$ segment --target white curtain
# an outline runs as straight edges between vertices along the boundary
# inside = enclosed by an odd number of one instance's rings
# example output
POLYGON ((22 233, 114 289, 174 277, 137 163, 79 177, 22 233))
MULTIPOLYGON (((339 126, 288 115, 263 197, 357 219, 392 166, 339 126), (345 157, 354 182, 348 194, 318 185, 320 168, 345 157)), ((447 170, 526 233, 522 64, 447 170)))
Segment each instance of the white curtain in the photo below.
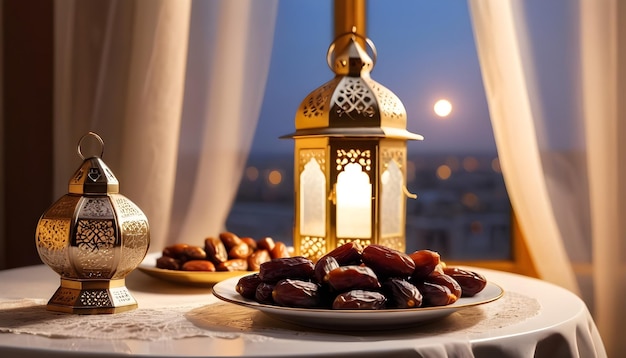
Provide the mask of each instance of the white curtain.
POLYGON ((160 251, 166 245, 176 242, 201 244, 206 236, 215 235, 222 231, 240 180, 260 111, 270 60, 278 1, 228 0, 193 1, 189 0, 119 0, 97 1, 55 0, 55 194, 59 196, 67 193, 67 182, 81 162, 75 151, 79 138, 88 131, 96 131, 105 141, 104 160, 120 181, 120 192, 140 206, 149 218, 151 233, 151 251, 160 251))
POLYGON ((626 88, 626 4, 617 0, 584 0, 574 1, 468 0, 490 113, 503 173, 513 208, 517 214, 533 260, 541 278, 579 293, 589 306, 605 344, 608 355, 612 357, 625 356, 626 348, 622 326, 626 319, 626 306, 621 302, 626 292, 626 249, 624 224, 626 217, 626 147, 620 139, 626 134, 626 124, 618 119, 626 114, 626 103, 620 96, 626 88))

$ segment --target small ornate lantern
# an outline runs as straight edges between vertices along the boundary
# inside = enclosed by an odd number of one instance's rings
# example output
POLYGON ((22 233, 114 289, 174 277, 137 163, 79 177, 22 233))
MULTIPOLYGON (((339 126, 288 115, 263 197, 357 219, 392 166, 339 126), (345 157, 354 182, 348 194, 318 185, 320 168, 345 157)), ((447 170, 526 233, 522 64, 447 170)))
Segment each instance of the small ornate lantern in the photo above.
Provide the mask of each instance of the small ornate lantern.
POLYGON ((71 313, 87 314, 115 313, 133 309, 138 306, 136 301, 125 286, 125 277, 140 264, 147 252, 150 238, 148 220, 139 207, 119 193, 119 182, 101 158, 104 150, 104 142, 97 134, 90 132, 81 138, 78 144, 78 154, 84 161, 69 182, 69 192, 54 203, 41 217, 36 228, 36 244, 39 255, 43 262, 49 266, 61 276, 61 284, 48 303, 47 310, 71 313), (81 144, 88 136, 96 137, 101 147, 100 155, 86 158, 82 155, 81 144))
POLYGON ((328 66, 336 73, 334 78, 309 94, 301 104, 295 117, 296 132, 281 138, 294 138, 295 205, 294 246, 297 254, 316 260, 327 252, 347 242, 357 241, 364 246, 375 243, 405 251, 406 196, 413 196, 406 190, 406 140, 423 140, 421 135, 408 132, 406 128, 406 111, 400 100, 389 90, 370 78, 370 72, 375 64, 376 52, 373 42, 360 36, 353 31, 338 37, 329 48, 327 55, 328 66), (344 50, 333 58, 335 43, 346 35, 350 37, 344 50), (359 36, 371 47, 374 61, 367 53, 357 40, 359 36))

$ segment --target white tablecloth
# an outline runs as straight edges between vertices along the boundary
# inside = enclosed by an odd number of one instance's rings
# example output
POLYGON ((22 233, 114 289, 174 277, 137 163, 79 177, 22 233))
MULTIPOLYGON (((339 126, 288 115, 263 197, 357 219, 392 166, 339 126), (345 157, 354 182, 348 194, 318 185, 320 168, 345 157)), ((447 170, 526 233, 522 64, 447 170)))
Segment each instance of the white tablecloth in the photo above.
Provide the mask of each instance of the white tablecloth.
POLYGON ((56 357, 87 356, 94 357, 125 356, 160 357, 193 357, 256 356, 260 357, 299 356, 368 357, 386 355, 397 357, 607 357, 594 323, 584 303, 570 292, 545 282, 517 275, 490 270, 474 268, 505 289, 502 299, 484 305, 464 309, 436 322, 400 330, 357 332, 335 332, 312 329, 282 323, 254 310, 220 301, 210 294, 210 288, 186 287, 158 280, 136 271, 127 277, 127 286, 139 303, 139 309, 114 315, 79 316, 50 312, 44 306, 59 285, 59 277, 45 265, 0 271, 0 357, 56 357))

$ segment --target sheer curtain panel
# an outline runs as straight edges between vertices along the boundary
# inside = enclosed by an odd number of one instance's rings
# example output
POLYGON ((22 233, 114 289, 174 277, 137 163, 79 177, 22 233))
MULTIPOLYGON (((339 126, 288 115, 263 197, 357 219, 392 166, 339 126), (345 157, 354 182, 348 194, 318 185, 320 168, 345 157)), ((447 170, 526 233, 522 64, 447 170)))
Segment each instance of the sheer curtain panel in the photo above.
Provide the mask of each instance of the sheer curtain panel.
POLYGON ((626 147, 621 140, 626 134, 623 118, 626 113, 626 103, 620 98, 626 87, 626 4, 618 0, 527 2, 515 0, 469 0, 475 35, 497 145, 507 189, 536 266, 542 278, 579 293, 590 307, 609 356, 616 357, 626 355, 626 342, 622 337, 622 326, 626 319, 626 307, 620 302, 626 293, 626 243, 625 238, 626 186, 626 147))
POLYGON ((148 217, 151 228, 151 251, 161 251, 165 245, 177 242, 201 243, 205 236, 214 235, 224 229, 224 223, 234 197, 256 125, 269 66, 277 1, 179 0, 86 1, 58 0, 55 4, 55 192, 59 196, 67 192, 67 181, 81 161, 76 154, 77 140, 88 131, 98 132, 105 141, 104 160, 120 180, 120 191, 140 206, 148 217))

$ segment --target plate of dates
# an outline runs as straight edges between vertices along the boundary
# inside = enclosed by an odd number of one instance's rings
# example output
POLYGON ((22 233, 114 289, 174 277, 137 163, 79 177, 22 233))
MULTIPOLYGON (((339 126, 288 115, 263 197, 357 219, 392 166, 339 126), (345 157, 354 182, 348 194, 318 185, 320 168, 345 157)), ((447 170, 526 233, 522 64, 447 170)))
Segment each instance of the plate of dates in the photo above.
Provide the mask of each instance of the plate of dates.
POLYGON ((257 240, 247 237, 240 237, 230 232, 224 232, 215 237, 207 237, 201 245, 179 243, 165 247, 161 252, 149 253, 137 268, 142 272, 150 276, 167 281, 184 285, 209 287, 220 281, 247 273, 256 272, 262 263, 277 258, 282 258, 290 256, 290 252, 285 244, 267 237, 257 240))
POLYGON ((273 259, 260 265, 260 271, 226 279, 213 286, 213 294, 223 301, 258 310, 273 318, 296 325, 332 330, 375 330, 396 329, 422 324, 445 317, 459 310, 492 302, 503 296, 503 289, 477 272, 458 267, 448 267, 441 261, 438 253, 426 249, 407 254, 379 245, 370 245, 364 248, 353 242, 339 247, 314 262, 302 256, 273 259))
POLYGON ((138 267, 140 271, 152 277, 166 281, 191 286, 211 286, 220 281, 233 277, 242 275, 246 271, 190 271, 166 269, 156 267, 156 260, 161 257, 161 253, 152 253, 147 255, 143 261, 138 267))

